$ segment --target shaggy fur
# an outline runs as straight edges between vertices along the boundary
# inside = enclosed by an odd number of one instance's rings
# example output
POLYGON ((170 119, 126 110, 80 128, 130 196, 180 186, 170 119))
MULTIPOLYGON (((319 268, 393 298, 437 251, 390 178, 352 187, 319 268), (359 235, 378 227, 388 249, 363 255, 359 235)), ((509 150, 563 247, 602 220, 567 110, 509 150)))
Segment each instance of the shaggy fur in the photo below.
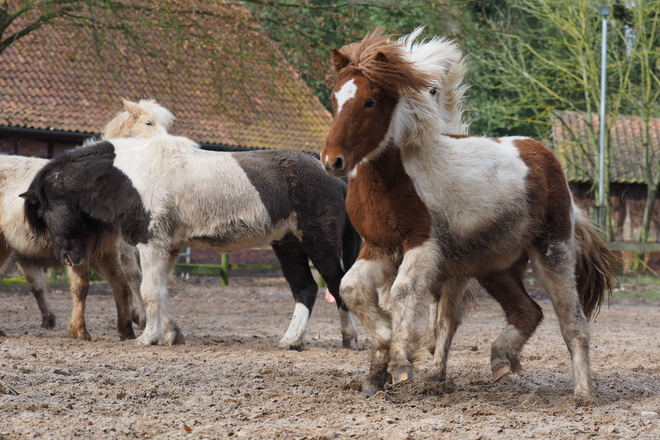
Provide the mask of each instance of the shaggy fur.
MULTIPOLYGON (((46 299, 47 291, 44 269, 61 266, 59 259, 54 257, 50 240, 47 235, 32 233, 24 217, 24 202, 18 195, 26 190, 38 171, 49 162, 44 159, 2 155, 0 159, 0 201, 2 205, 0 212, 0 234, 3 244, 0 248, 0 263, 7 270, 13 261, 20 267, 37 302, 42 315, 42 328, 53 328, 56 323, 56 317, 49 307, 46 299)), ((145 321, 144 309, 139 292, 139 269, 134 248, 124 243, 120 243, 119 261, 115 259, 116 249, 99 248, 91 253, 83 266, 69 269, 73 307, 73 311, 69 326, 69 336, 81 339, 91 339, 84 320, 85 299, 89 281, 88 269, 92 267, 109 280, 118 306, 118 330, 122 339, 134 337, 130 322, 130 317, 143 328, 145 321), (137 309, 131 311, 129 315, 126 311, 125 298, 132 290, 137 309), (120 264, 121 269, 117 270, 116 264, 120 264), (130 291, 126 287, 126 281, 130 286, 130 291)), ((173 120, 170 113, 152 101, 142 101, 138 104, 123 101, 126 111, 121 113, 106 126, 103 132, 115 137, 147 137, 167 129, 173 120)))
POLYGON ((532 139, 515 137, 498 139, 464 136, 447 136, 447 126, 462 127, 460 122, 448 125, 437 115, 445 110, 428 91, 429 65, 446 66, 437 70, 442 95, 452 96, 450 88, 458 86, 438 72, 461 71, 462 59, 451 50, 436 52, 434 63, 410 50, 415 34, 398 43, 386 42, 380 32, 333 54, 334 66, 338 73, 337 92, 348 83, 356 85, 350 99, 344 99, 342 112, 335 117, 321 157, 328 173, 349 177, 348 213, 365 241, 358 261, 342 280, 341 293, 369 333, 376 348, 365 390, 369 394, 382 389, 383 371, 388 371, 394 384, 412 377, 411 357, 417 344, 413 329, 417 311, 426 295, 433 296, 438 311, 435 325, 436 349, 429 377, 443 381, 450 342, 462 316, 463 296, 470 279, 475 278, 502 304, 509 324, 493 344, 490 362, 494 380, 520 368, 519 352, 542 319, 541 310, 526 293, 521 279, 528 260, 553 301, 574 366, 575 396, 593 398, 589 360, 589 331, 587 318, 596 310, 612 280, 611 253, 594 235, 574 204, 560 165, 550 150, 532 139), (387 55, 377 71, 363 65, 362 59, 387 46, 387 55), (412 78, 422 70, 419 83, 396 84, 392 72, 401 77, 412 78), (409 63, 399 63, 396 51, 403 57, 408 53, 409 63), (383 79, 375 77, 382 71, 390 71, 383 79), (391 67, 386 64, 389 59, 397 60, 391 67))
POLYGON ((144 344, 174 344, 184 341, 179 328, 166 311, 167 275, 182 246, 210 248, 226 252, 271 245, 280 261, 282 269, 296 300, 296 307, 290 327, 280 343, 287 348, 298 349, 302 348, 304 331, 315 300, 318 288, 309 269, 310 260, 325 280, 339 307, 344 346, 355 347, 356 333, 339 293, 339 286, 342 275, 341 256, 347 269, 356 258, 360 241, 345 212, 346 183, 325 174, 319 162, 306 154, 290 151, 269 151, 230 153, 203 151, 190 139, 171 136, 159 136, 148 140, 118 139, 89 146, 55 160, 39 174, 32 184, 38 202, 28 206, 32 213, 28 215, 34 228, 45 222, 59 257, 77 263, 84 257, 78 250, 99 231, 95 224, 117 231, 130 241, 138 241, 143 271, 141 291, 146 306, 147 326, 137 342, 144 344))

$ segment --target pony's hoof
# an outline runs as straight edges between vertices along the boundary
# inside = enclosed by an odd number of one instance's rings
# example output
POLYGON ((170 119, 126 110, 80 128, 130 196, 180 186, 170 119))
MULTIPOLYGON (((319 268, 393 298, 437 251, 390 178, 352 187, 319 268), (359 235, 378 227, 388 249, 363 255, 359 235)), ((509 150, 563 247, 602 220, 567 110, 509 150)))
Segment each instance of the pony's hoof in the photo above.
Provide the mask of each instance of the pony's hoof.
POLYGON ((77 328, 69 327, 68 333, 69 337, 73 339, 80 340, 92 341, 92 337, 84 327, 82 328, 77 328))
POLYGON ((447 374, 444 372, 428 372, 424 378, 425 383, 426 382, 430 382, 441 383, 446 381, 447 379, 447 374))
POLYGON ((159 345, 159 336, 150 334, 144 333, 142 335, 135 339, 135 344, 138 345, 143 345, 147 346, 152 345, 159 345))
POLYGON ((54 328, 56 324, 56 319, 55 315, 49 314, 50 315, 43 316, 42 321, 41 327, 49 330, 54 328))
POLYGON ((384 387, 380 386, 377 384, 372 383, 368 381, 366 381, 363 386, 362 395, 370 397, 384 390, 384 387))
POLYGON ((303 344, 302 340, 296 341, 292 341, 287 338, 283 338, 278 342, 278 346, 283 349, 287 350, 296 351, 303 351, 303 344))
POLYGON ((177 329, 175 330, 170 332, 166 332, 164 339, 168 346, 169 345, 184 345, 185 343, 185 339, 184 335, 180 332, 181 331, 177 329))
POLYGON ((576 406, 589 407, 596 405, 596 401, 595 397, 591 394, 585 395, 577 395, 577 393, 574 397, 575 399, 576 406))
POLYGON ((352 338, 350 339, 343 339, 342 342, 342 348, 347 349, 354 350, 358 350, 357 342, 357 338, 352 338))
POLYGON ((594 405, 596 402, 595 398, 590 386, 581 386, 577 385, 574 391, 574 396, 577 403, 583 406, 594 405))
POLYGON ((402 382, 412 379, 413 375, 412 370, 404 370, 406 371, 394 372, 392 374, 392 385, 396 385, 402 382))
POLYGON ((120 337, 121 342, 122 341, 129 339, 135 339, 136 337, 134 332, 132 326, 129 325, 129 327, 125 329, 121 330, 121 328, 118 332, 120 337))
POLYGON ((512 372, 511 367, 508 363, 503 365, 497 366, 492 368, 493 380, 493 382, 497 382, 512 372))

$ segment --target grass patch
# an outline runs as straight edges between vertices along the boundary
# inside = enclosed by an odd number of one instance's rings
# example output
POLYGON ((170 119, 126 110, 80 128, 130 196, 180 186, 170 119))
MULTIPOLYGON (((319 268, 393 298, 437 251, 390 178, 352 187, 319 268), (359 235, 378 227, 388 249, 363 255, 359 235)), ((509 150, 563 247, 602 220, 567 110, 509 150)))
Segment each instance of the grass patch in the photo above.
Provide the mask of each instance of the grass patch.
POLYGON ((636 300, 646 302, 660 302, 660 286, 627 285, 623 285, 620 287, 613 290, 613 297, 623 299, 636 300))

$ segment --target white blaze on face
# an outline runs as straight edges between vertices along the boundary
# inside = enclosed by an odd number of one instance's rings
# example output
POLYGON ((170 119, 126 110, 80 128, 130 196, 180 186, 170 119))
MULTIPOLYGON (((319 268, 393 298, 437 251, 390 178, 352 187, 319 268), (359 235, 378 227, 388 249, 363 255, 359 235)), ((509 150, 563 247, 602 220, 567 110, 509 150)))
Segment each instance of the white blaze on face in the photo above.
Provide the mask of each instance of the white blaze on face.
POLYGON ((338 92, 335 92, 335 98, 337 102, 337 109, 336 116, 340 113, 344 104, 355 96, 357 91, 357 87, 353 79, 351 79, 342 86, 338 92))

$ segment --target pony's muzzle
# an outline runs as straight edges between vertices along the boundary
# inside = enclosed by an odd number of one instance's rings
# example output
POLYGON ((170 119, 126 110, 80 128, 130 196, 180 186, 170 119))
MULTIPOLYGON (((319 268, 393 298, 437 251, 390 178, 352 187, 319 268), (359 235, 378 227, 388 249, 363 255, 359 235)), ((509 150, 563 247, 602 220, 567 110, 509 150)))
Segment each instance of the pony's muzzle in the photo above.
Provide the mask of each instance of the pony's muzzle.
POLYGON ((343 177, 345 173, 345 161, 342 155, 338 155, 331 164, 327 156, 326 157, 323 163, 325 169, 327 173, 336 177, 343 177))

